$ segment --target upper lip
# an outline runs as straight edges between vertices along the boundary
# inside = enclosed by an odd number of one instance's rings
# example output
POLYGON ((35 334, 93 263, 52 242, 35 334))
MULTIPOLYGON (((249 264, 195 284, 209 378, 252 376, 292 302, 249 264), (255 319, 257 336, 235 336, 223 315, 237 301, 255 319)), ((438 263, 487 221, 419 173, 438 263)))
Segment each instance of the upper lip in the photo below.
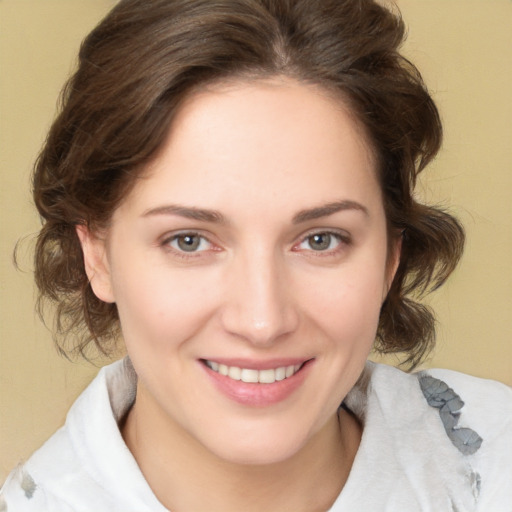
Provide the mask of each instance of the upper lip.
POLYGON ((209 357, 201 359, 204 361, 208 360, 214 362, 225 365, 229 367, 236 367, 248 369, 261 370, 272 369, 289 366, 301 365, 313 358, 299 358, 295 357, 277 358, 261 360, 242 358, 225 358, 209 357))

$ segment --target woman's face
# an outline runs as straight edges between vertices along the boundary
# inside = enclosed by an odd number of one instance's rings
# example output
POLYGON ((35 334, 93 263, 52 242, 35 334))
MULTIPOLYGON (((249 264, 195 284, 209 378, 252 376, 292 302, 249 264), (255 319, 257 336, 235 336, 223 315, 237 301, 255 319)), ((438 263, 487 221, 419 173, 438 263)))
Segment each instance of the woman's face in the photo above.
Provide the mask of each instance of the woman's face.
POLYGON ((83 245, 93 288, 99 297, 117 304, 126 347, 139 377, 138 401, 143 404, 147 422, 155 419, 225 460, 249 463, 277 462, 298 452, 333 419, 343 398, 358 379, 375 337, 380 309, 394 272, 396 254, 388 259, 385 215, 373 159, 361 130, 341 104, 318 89, 285 79, 227 85, 193 95, 180 109, 161 152, 114 214, 105 242, 91 240, 83 245))

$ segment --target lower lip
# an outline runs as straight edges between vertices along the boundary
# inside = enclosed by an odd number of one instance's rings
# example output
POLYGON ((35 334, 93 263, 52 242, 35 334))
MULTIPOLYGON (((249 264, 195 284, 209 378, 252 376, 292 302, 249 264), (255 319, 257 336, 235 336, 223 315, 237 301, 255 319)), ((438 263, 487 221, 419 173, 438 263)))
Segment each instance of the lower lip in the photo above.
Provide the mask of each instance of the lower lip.
POLYGON ((202 362, 200 363, 219 391, 232 400, 240 404, 256 407, 266 407, 284 401, 298 389, 304 381, 312 365, 313 360, 309 360, 292 376, 280 381, 276 381, 270 384, 248 383, 241 381, 234 380, 230 378, 212 370, 202 362))

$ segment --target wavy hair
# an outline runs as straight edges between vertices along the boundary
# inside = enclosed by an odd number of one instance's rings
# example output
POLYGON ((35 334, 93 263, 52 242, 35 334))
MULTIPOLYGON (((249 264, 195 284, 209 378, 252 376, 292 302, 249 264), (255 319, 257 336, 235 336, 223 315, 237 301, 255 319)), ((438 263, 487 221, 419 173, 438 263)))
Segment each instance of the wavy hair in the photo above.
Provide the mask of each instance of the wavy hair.
POLYGON ((78 67, 62 92, 60 110, 34 168, 33 183, 34 200, 43 222, 36 245, 35 271, 40 307, 48 301, 56 306, 55 340, 62 353, 85 353, 93 344, 103 353, 109 353, 120 330, 116 305, 102 302, 91 292, 75 227, 83 223, 93 230, 108 225, 109 219, 144 167, 161 147, 178 107, 193 90, 228 79, 285 76, 337 92, 364 128, 377 160, 377 171, 383 193, 389 233, 403 233, 400 265, 382 309, 375 348, 383 352, 406 352, 406 361, 412 368, 429 352, 434 342, 434 315, 418 301, 421 296, 442 284, 457 265, 464 243, 464 231, 456 219, 440 209, 418 203, 412 194, 418 175, 435 156, 441 145, 442 129, 438 112, 417 69, 398 52, 406 34, 398 9, 388 9, 373 0, 144 0, 121 0, 84 41, 80 50, 78 67))

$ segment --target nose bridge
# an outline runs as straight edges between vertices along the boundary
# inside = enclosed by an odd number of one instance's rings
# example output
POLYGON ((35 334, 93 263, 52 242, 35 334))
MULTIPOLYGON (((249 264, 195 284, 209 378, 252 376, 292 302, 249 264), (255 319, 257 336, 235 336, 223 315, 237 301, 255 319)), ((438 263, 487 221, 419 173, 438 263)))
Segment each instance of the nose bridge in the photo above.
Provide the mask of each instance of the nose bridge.
POLYGON ((280 255, 271 249, 260 245, 236 256, 231 269, 230 282, 231 293, 223 315, 224 327, 230 332, 246 339, 254 344, 261 345, 270 344, 280 337, 291 332, 296 328, 298 317, 292 302, 289 286, 287 270, 280 255))

